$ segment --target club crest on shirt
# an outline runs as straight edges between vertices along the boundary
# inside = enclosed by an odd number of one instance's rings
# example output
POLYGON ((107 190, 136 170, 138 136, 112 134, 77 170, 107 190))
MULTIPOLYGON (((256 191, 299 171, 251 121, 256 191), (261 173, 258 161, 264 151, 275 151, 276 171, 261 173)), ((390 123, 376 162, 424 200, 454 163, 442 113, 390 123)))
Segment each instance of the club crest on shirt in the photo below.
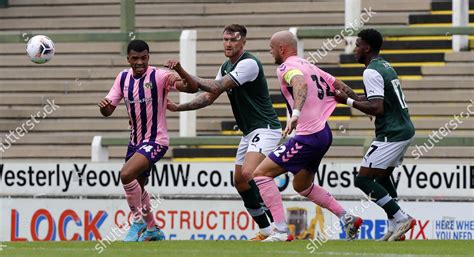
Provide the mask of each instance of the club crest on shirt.
POLYGON ((144 83, 143 87, 146 89, 150 89, 153 88, 153 84, 150 82, 146 82, 148 83, 144 83))
POLYGON ((285 70, 286 69, 286 65, 284 63, 280 65, 279 68, 279 69, 281 72, 285 70))

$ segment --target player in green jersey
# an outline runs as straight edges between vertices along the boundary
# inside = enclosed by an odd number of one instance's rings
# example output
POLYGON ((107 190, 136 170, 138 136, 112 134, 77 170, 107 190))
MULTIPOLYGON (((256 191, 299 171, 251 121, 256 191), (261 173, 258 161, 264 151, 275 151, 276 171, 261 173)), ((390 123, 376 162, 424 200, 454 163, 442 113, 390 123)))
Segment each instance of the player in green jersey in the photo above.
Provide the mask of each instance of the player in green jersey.
POLYGON ((360 32, 356 41, 355 56, 356 60, 366 66, 363 77, 365 96, 359 96, 352 92, 347 93, 340 91, 335 92, 336 99, 369 115, 375 116, 375 131, 376 137, 363 159, 360 170, 355 180, 355 185, 365 193, 386 212, 389 220, 387 233, 380 240, 396 241, 404 238, 404 234, 416 224, 416 220, 409 216, 401 209, 396 200, 397 192, 390 178, 394 168, 402 163, 404 154, 412 141, 415 131, 409 115, 408 109, 398 76, 392 65, 378 55, 383 42, 382 34, 373 29, 365 29, 360 32))
POLYGON ((206 90, 190 102, 177 105, 170 101, 167 108, 172 111, 183 111, 199 109, 212 104, 221 93, 227 92, 236 122, 243 134, 237 152, 235 164, 235 186, 243 200, 244 205, 261 230, 252 240, 260 241, 266 238, 273 231, 270 222, 273 221, 270 213, 263 204, 255 182, 251 180, 253 171, 278 144, 281 139, 281 125, 274 109, 269 95, 267 83, 260 60, 244 49, 246 41, 247 30, 243 25, 233 24, 225 27, 223 33, 224 54, 229 59, 223 63, 218 71, 215 80, 206 80, 188 74, 179 64, 176 60, 171 60, 165 65, 175 70, 187 83, 197 84, 201 90, 206 90))

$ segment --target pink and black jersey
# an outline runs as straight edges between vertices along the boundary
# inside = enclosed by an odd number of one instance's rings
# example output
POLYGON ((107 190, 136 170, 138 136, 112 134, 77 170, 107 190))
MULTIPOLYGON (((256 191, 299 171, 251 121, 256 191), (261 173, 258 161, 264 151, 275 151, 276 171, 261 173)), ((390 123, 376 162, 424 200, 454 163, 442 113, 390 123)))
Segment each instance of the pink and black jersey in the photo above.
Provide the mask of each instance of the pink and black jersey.
POLYGON ((124 99, 129 117, 129 123, 131 128, 130 141, 131 145, 137 145, 143 142, 154 142, 164 146, 168 146, 169 142, 166 119, 167 94, 174 85, 175 80, 174 74, 170 71, 164 70, 149 66, 145 74, 138 78, 134 78, 132 68, 122 71, 116 78, 112 88, 106 97, 112 101, 112 105, 117 106, 123 98, 124 99))
POLYGON ((315 66, 306 60, 297 56, 291 56, 282 64, 277 69, 277 73, 281 86, 281 91, 286 101, 290 114, 292 111, 294 106, 293 89, 285 79, 286 73, 290 71, 296 72, 300 74, 302 73, 307 84, 307 97, 301 112, 296 129, 296 135, 308 135, 323 130, 328 119, 334 110, 337 103, 334 97, 334 88, 333 84, 335 80, 333 76, 315 66))

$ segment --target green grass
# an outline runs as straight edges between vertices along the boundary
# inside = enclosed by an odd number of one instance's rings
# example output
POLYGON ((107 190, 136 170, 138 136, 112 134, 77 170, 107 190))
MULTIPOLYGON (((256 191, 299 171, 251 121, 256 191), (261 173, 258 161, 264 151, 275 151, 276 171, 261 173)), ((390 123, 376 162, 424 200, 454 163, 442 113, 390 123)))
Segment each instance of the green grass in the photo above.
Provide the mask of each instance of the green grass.
POLYGON ((393 242, 358 241, 351 242, 341 241, 329 241, 311 254, 307 247, 309 241, 303 240, 291 242, 268 243, 237 241, 170 241, 139 243, 132 243, 114 242, 99 254, 95 247, 98 242, 4 242, 0 252, 0 256, 17 257, 86 257, 95 256, 106 257, 135 256, 157 256, 210 257, 214 256, 221 257, 233 256, 242 257, 311 256, 328 256, 335 257, 339 256, 382 257, 389 257, 408 256, 412 257, 427 256, 445 257, 452 256, 473 256, 474 248, 473 241, 415 241, 393 242))

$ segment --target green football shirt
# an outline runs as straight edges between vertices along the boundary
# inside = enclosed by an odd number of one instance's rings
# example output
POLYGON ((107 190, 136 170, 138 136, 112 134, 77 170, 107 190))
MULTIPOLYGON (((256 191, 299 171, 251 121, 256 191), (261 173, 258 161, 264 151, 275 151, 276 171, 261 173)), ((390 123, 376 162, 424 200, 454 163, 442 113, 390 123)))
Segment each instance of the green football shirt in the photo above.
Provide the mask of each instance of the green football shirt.
POLYGON ((216 80, 228 75, 232 79, 237 86, 227 91, 227 94, 231 104, 233 113, 237 124, 240 130, 246 135, 256 129, 261 128, 279 129, 281 126, 271 101, 266 80, 261 62, 253 55, 246 52, 238 59, 236 63, 231 63, 229 59, 223 63, 217 75, 216 80))
POLYGON ((376 117, 375 122, 376 141, 394 142, 407 140, 414 136, 415 130, 410 118, 408 109, 398 76, 391 64, 379 57, 373 59, 367 67, 363 74, 364 88, 366 96, 368 100, 375 99, 383 99, 384 114, 376 117))

